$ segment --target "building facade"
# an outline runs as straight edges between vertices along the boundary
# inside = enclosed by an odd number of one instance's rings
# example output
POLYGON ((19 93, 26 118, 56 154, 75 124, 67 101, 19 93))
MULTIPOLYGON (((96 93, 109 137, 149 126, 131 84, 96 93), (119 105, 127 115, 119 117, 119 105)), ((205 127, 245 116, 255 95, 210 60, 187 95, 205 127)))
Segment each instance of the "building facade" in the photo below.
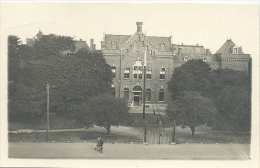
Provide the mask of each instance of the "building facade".
POLYGON ((231 40, 227 40, 219 50, 215 54, 211 54, 210 50, 198 45, 178 45, 172 43, 173 39, 173 36, 168 37, 146 36, 146 34, 142 32, 142 22, 136 22, 137 28, 136 32, 132 35, 120 35, 104 34, 101 43, 101 51, 108 64, 112 65, 112 70, 114 77, 113 82, 113 86, 115 90, 115 97, 123 98, 131 104, 131 105, 138 106, 142 105, 143 97, 143 89, 146 90, 145 95, 146 104, 156 105, 160 104, 165 105, 169 103, 171 99, 171 95, 167 88, 167 83, 170 79, 174 68, 179 67, 187 61, 191 59, 201 59, 209 64, 212 69, 223 68, 230 68, 243 71, 248 71, 248 63, 250 59, 250 54, 244 54, 241 47, 237 47, 231 40), (144 63, 146 59, 146 87, 144 88, 144 63))

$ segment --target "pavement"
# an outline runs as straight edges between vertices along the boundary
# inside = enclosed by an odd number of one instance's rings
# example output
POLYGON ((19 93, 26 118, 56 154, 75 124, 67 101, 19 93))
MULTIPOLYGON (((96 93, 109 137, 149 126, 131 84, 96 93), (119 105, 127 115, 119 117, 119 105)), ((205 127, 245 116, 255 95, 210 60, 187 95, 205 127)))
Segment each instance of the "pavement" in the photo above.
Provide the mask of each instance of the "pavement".
POLYGON ((170 160, 248 160, 250 157, 250 144, 186 144, 164 145, 158 145, 130 144, 119 143, 115 144, 109 143, 105 143, 103 153, 98 152, 94 149, 96 144, 94 143, 42 143, 21 142, 17 143, 9 143, 9 152, 8 154, 9 158, 30 158, 39 159, 132 159, 137 160, 135 159, 170 160))

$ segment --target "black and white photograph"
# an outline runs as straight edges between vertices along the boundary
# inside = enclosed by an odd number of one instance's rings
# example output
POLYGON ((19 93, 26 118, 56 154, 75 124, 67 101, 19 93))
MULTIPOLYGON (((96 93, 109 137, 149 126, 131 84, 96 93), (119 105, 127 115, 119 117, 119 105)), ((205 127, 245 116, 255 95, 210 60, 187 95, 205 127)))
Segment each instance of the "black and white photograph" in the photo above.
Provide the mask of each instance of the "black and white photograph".
POLYGON ((68 1, 66 2, 1 2, 1 141, 1 166, 6 167, 213 167, 238 167, 249 168, 259 167, 259 3, 231 3, 227 4, 209 3, 188 3, 150 2, 120 3, 76 2, 68 1))

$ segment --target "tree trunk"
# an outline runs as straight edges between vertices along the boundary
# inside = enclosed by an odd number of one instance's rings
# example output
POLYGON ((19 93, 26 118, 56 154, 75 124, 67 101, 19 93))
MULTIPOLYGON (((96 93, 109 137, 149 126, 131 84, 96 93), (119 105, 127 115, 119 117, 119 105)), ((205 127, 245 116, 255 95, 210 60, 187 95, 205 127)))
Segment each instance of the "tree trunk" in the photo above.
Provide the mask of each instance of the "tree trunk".
POLYGON ((107 135, 110 135, 110 130, 111 126, 108 126, 107 129, 107 135))
POLYGON ((192 136, 195 136, 195 126, 190 126, 190 127, 192 131, 192 136))

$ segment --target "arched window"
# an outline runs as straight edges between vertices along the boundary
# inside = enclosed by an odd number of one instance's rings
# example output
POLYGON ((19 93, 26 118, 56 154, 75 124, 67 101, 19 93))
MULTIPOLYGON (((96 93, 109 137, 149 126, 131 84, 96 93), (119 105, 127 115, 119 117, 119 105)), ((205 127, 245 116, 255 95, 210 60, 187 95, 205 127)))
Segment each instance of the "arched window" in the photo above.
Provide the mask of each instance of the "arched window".
POLYGON ((159 101, 163 102, 164 100, 164 89, 160 89, 159 92, 159 101))
POLYGON ((150 102, 151 100, 151 89, 147 88, 149 89, 146 89, 146 101, 150 102))
POLYGON ((112 69, 113 77, 116 78, 116 67, 114 66, 112 66, 112 69))
POLYGON ((163 43, 160 45, 163 47, 166 45, 163 43))
POLYGON ((160 79, 165 79, 165 68, 162 67, 160 70, 160 79))
POLYGON ((128 88, 124 88, 124 100, 128 101, 129 99, 129 89, 128 88))
POLYGON ((146 45, 146 50, 148 50, 148 45, 146 45))

